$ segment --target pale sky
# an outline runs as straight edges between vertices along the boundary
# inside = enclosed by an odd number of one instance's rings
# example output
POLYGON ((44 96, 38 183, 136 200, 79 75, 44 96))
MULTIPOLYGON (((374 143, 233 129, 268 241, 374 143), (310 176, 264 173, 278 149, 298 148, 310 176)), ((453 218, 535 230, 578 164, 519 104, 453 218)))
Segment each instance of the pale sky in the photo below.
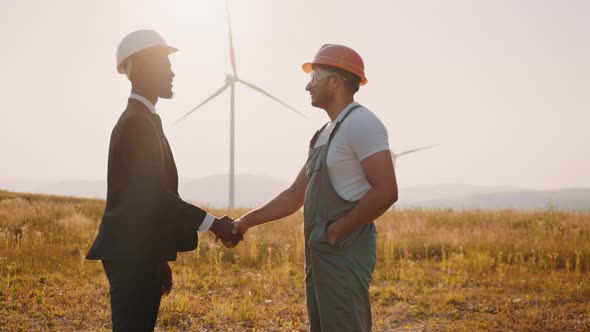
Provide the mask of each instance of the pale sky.
MULTIPOLYGON (((303 119, 277 103, 240 84, 236 90, 236 173, 263 173, 291 182, 306 159, 308 140, 328 118, 323 110, 311 107, 309 95, 304 89, 309 77, 301 71, 301 64, 311 59, 323 43, 341 43, 356 49, 364 59, 368 81, 355 98, 379 117, 389 131, 391 149, 397 152, 435 143, 441 146, 399 158, 396 169, 400 187, 453 183, 512 186, 539 189, 570 187, 590 187, 590 38, 590 1, 546 0, 409 0, 405 1, 293 0, 229 0, 239 77, 257 85, 309 116, 303 119)), ((105 179, 110 131, 126 105, 130 87, 126 78, 115 71, 115 52, 120 39, 133 30, 145 28, 155 29, 181 51, 171 56, 176 77, 174 83, 175 98, 156 104, 174 153, 181 179, 228 173, 229 147, 229 90, 176 127, 170 124, 221 86, 230 70, 225 1, 206 0, 160 1, 0 0, 0 73, 1 109, 0 134, 0 179, 28 179, 37 181, 86 180, 105 179)))

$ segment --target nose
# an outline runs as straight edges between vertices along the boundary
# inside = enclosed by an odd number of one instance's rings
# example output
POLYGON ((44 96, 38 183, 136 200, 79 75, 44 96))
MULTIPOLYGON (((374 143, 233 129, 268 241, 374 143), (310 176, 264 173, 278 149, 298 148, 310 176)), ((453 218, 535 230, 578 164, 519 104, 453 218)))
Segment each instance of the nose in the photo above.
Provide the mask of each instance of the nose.
POLYGON ((306 91, 310 91, 311 86, 311 82, 308 82, 305 88, 306 91))

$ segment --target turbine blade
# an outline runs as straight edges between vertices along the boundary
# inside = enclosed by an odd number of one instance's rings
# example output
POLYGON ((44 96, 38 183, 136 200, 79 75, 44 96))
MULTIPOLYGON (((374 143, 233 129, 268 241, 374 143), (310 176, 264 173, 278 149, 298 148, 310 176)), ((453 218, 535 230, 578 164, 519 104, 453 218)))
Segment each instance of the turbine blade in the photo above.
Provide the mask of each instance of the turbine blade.
POLYGON ((269 93, 258 87, 253 84, 247 82, 240 79, 238 79, 238 81, 255 90, 265 95, 274 100, 298 114, 304 118, 307 118, 304 114, 294 108, 290 106, 284 102, 273 96, 269 93))
POLYGON ((233 76, 237 76, 235 58, 232 32, 230 18, 229 10, 229 6, 227 2, 226 3, 226 7, 228 22, 229 40, 230 56, 230 60, 232 67, 233 72, 233 76))
POLYGON ((428 149, 439 145, 437 144, 433 144, 435 145, 431 145, 414 149, 409 150, 402 152, 398 154, 393 154, 393 151, 392 153, 396 158, 403 155, 415 152, 422 150, 428 149))
POLYGON ((231 82, 228 82, 219 89, 209 97, 188 112, 182 117, 178 120, 173 123, 173 125, 175 125, 179 122, 186 118, 189 115, 211 100, 219 95, 231 85, 231 82))

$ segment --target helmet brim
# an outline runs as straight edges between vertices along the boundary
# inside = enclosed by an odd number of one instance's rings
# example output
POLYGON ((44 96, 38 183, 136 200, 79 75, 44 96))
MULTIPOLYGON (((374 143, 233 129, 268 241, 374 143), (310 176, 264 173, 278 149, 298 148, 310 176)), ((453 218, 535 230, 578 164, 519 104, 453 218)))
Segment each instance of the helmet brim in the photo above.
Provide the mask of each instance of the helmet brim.
POLYGON ((305 73, 310 73, 312 71, 312 67, 313 63, 309 62, 302 64, 302 68, 305 73))
MULTIPOLYGON (((315 64, 322 65, 322 63, 319 63, 307 62, 302 65, 302 68, 305 73, 309 73, 312 71, 314 63, 315 64)), ((364 86, 369 81, 365 78, 367 77, 361 77, 361 80, 359 84, 360 86, 364 86)), ((332 64, 325 64, 325 65, 337 67, 332 64)), ((340 68, 344 70, 346 69, 340 68)))

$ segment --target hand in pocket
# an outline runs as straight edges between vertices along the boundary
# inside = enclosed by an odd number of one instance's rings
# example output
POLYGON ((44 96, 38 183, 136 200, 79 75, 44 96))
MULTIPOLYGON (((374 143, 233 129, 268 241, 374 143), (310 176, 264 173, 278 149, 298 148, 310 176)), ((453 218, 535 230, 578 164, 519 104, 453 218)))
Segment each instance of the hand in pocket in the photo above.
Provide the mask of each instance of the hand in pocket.
POLYGON ((339 237, 336 232, 334 227, 335 222, 334 222, 327 224, 327 226, 325 228, 325 237, 328 243, 332 245, 335 245, 339 237))

